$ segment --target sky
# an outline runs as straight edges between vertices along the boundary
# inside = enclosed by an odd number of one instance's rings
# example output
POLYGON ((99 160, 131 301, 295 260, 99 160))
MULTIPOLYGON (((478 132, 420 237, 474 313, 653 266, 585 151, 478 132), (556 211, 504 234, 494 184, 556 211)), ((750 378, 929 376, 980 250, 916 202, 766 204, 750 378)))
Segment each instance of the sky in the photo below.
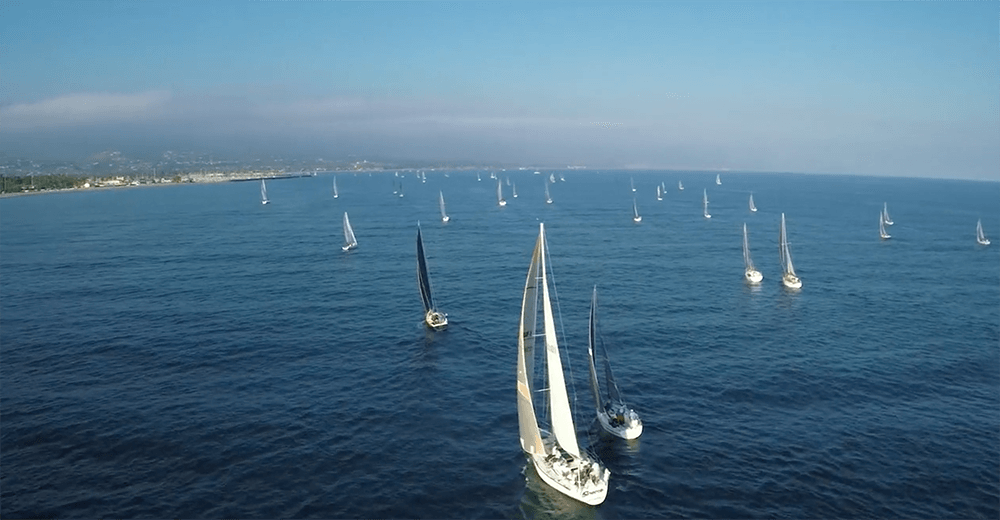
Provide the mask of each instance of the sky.
POLYGON ((0 0, 0 151, 10 156, 44 159, 77 158, 113 148, 137 156, 175 149, 244 158, 259 155, 516 164, 522 165, 797 172, 1000 180, 1000 2, 961 2, 760 2, 382 1, 30 1, 0 0))

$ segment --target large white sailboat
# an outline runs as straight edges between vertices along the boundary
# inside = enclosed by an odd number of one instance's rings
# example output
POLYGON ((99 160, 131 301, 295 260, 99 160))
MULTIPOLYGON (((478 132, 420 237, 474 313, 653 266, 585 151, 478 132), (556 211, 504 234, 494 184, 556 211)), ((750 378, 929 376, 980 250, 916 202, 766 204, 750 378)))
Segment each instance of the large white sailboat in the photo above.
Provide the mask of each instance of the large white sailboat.
POLYGON ((345 211, 343 219, 343 226, 345 241, 345 245, 341 247, 344 252, 357 247, 358 245, 357 241, 348 217, 348 213, 345 211))
POLYGON ((442 191, 439 191, 439 204, 442 222, 448 222, 450 219, 446 212, 444 199, 442 191))
POLYGON ((522 449, 543 481, 562 494, 589 505, 598 505, 606 499, 610 471, 597 459, 579 448, 560 355, 553 312, 550 300, 546 264, 547 257, 544 224, 540 224, 540 229, 528 271, 523 297, 518 335, 517 376, 517 407, 519 423, 519 438, 522 449), (537 382, 535 376, 536 338, 542 338, 542 372, 544 376, 537 382), (551 432, 543 429, 536 411, 536 401, 538 410, 548 409, 548 413, 542 413, 542 420, 548 419, 551 432), (542 315, 541 330, 537 330, 539 311, 542 315))
POLYGON ((417 273, 418 285, 425 313, 424 318, 425 324, 433 329, 443 329, 448 325, 447 315, 437 310, 433 302, 431 294, 431 288, 422 240, 421 230, 418 223, 417 240, 417 273))
POLYGON ((786 287, 796 289, 801 288, 802 283, 795 273, 787 242, 786 226, 784 212, 781 215, 781 222, 779 236, 779 260, 782 266, 783 272, 782 282, 786 287))
POLYGON ((977 233, 977 243, 984 245, 990 245, 990 240, 985 236, 981 222, 981 218, 977 222, 976 235, 977 233))
POLYGON ((265 205, 269 203, 265 181, 262 177, 261 182, 260 190, 261 194, 261 205, 265 205))
POLYGON ((633 199, 633 221, 637 223, 642 221, 642 216, 638 214, 636 201, 637 200, 633 199))
POLYGON ((708 203, 707 190, 703 190, 703 212, 704 218, 709 219, 711 218, 711 216, 708 212, 708 203))
POLYGON ((890 239, 892 236, 888 234, 885 229, 885 214, 880 212, 879 221, 879 235, 882 240, 890 239))
POLYGON ((502 181, 498 179, 497 186, 497 197, 499 206, 505 206, 507 203, 503 196, 502 191, 502 181))
POLYGON ((743 254, 745 265, 745 281, 751 284, 759 284, 762 280, 762 275, 755 267, 752 261, 748 241, 748 235, 746 223, 743 224, 743 254))
POLYGON ((754 203, 752 192, 751 193, 749 197, 749 210, 752 212, 757 212, 757 209, 754 203))
POLYGON ((885 224, 886 225, 892 226, 894 223, 891 219, 888 212, 887 207, 887 203, 884 203, 884 205, 882 213, 882 217, 885 224))
MULTIPOLYGON (((605 384, 607 392, 607 400, 604 396, 597 373, 595 359, 598 342, 596 308, 597 289, 595 284, 593 292, 589 323, 589 333, 588 352, 590 364, 591 387, 595 401, 596 414, 599 422, 605 431, 621 438, 629 440, 640 436, 643 428, 642 422, 637 413, 626 404, 617 385, 611 367, 606 347, 602 348, 603 352, 603 362, 605 373, 605 384)), ((601 345, 604 346, 602 338, 601 345)))

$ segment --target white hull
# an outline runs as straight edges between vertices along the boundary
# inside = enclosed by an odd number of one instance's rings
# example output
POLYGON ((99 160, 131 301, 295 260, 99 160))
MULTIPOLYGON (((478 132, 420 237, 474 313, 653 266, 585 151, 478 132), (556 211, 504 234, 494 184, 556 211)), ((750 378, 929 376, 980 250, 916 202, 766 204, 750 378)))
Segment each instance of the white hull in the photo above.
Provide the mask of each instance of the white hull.
POLYGON ((753 284, 757 284, 762 282, 763 276, 759 271, 755 270, 746 270, 745 273, 745 279, 748 283, 753 284))
POLYGON ((450 217, 448 216, 443 216, 441 220, 446 223, 450 221, 450 217))
POLYGON ((798 289, 802 287, 802 283, 800 279, 793 275, 789 275, 787 274, 783 276, 782 280, 783 286, 794 289, 798 289))
POLYGON ((977 243, 978 243, 982 245, 990 245, 991 243, 992 242, 988 239, 977 239, 977 243))
POLYGON ((345 245, 347 246, 342 246, 342 251, 345 252, 346 252, 357 247, 357 246, 356 242, 355 244, 345 245))
POLYGON ((612 424, 612 419, 604 410, 597 413, 598 420, 604 430, 613 435, 626 440, 632 440, 638 438, 644 429, 641 421, 632 409, 627 412, 634 417, 622 424, 612 424))
MULTIPOLYGON (((530 453, 529 457, 532 462, 537 473, 545 483, 566 496, 588 505, 595 506, 604 502, 607 496, 610 471, 605 468, 601 474, 595 472, 594 463, 584 453, 582 458, 567 459, 564 455, 557 455, 562 451, 558 451, 551 455, 530 453)), ((548 447, 558 450, 549 436, 545 441, 548 447)), ((599 465, 596 471, 601 470, 599 465)))
POLYGON ((448 324, 447 315, 443 313, 434 310, 430 310, 425 315, 425 324, 429 327, 437 330, 445 328, 448 324))
POLYGON ((261 203, 263 205, 269 204, 269 201, 267 200, 262 200, 261 203))
POLYGON ((633 216, 633 221, 637 223, 642 221, 642 217, 640 216, 635 216, 634 218, 633 216))

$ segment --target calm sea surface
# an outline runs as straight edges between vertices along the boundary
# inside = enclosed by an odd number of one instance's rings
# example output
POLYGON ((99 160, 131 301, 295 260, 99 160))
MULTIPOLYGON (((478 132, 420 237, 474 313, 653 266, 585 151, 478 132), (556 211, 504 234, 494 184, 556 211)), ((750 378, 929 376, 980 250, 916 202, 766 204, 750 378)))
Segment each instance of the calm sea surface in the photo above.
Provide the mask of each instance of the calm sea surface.
POLYGON ((394 195, 395 174, 337 174, 340 198, 332 198, 333 174, 269 182, 270 205, 260 205, 257 182, 62 193, 0 199, 0 517, 97 517, 746 518, 998 518, 1000 512, 1000 183, 835 176, 723 173, 720 187, 710 173, 569 171, 551 189, 554 204, 544 204, 543 176, 527 171, 505 172, 521 196, 498 208, 489 173, 430 171, 424 184, 410 172, 401 174, 405 197, 394 195), (580 439, 594 447, 612 472, 607 502, 594 509, 566 500, 539 481, 519 448, 515 398, 516 337, 521 296, 539 221, 546 224, 580 439), (586 379, 586 329, 591 287, 599 284, 602 328, 622 390, 645 422, 642 438, 629 443, 599 436, 586 379), (426 331, 415 276, 415 232, 420 220, 436 299, 452 323, 445 332, 426 331), (781 287, 776 241, 781 211, 786 215, 790 248, 804 288, 792 292, 781 287), (745 221, 763 285, 752 289, 742 282, 741 227, 745 221), (345 255, 340 221, 349 212, 360 246, 345 255), (879 240, 876 218, 885 201, 895 222, 888 241, 879 240), (995 244, 983 248, 973 239, 977 217, 995 244), (436 199, 442 190, 452 222, 441 224, 436 199), (709 193, 711 220, 701 217, 702 189, 709 193), (634 196, 644 220, 630 220, 634 196), (660 181, 668 187, 663 202, 654 197, 660 181), (751 190, 759 212, 746 209, 751 190))

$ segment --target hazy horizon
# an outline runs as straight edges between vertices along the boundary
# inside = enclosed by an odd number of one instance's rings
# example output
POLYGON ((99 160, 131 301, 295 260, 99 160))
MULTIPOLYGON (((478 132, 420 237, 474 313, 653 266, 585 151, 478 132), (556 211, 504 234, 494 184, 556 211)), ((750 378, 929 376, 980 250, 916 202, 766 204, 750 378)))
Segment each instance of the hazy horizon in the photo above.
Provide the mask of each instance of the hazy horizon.
POLYGON ((7 4, 0 22, 6 44, 0 62, 5 73, 0 106, 0 153, 43 159, 69 159, 111 148, 135 156, 173 148, 237 158, 263 154, 408 160, 626 168, 818 173, 1000 180, 1000 71, 997 3, 835 2, 596 3, 446 2, 302 2, 124 3, 68 1, 7 4))

